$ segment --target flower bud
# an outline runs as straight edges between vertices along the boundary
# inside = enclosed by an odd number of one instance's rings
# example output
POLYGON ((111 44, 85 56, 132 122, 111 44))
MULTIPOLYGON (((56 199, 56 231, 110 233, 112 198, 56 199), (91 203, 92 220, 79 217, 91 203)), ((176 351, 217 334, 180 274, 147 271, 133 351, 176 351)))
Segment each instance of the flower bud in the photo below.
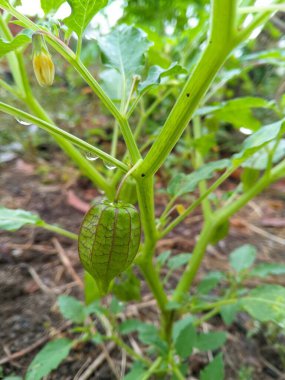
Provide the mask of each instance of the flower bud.
POLYGON ((33 66, 35 75, 38 82, 42 87, 51 86, 53 82, 54 78, 55 70, 53 62, 48 50, 46 44, 42 35, 38 34, 33 34, 33 66))

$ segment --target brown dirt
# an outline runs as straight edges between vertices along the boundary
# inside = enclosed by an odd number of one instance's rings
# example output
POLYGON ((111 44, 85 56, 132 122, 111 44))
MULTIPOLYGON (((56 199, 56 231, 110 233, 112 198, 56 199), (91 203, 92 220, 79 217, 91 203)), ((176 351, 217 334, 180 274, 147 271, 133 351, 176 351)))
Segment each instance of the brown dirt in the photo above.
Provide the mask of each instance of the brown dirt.
MULTIPOLYGON (((82 291, 74 284, 73 280, 63 267, 53 242, 54 234, 40 229, 23 228, 16 233, 0 232, 0 239, 0 361, 10 353, 18 352, 32 345, 43 337, 56 332, 60 335, 68 336, 68 331, 56 305, 57 294, 71 294, 83 300, 82 291), (32 275, 35 271, 41 282, 37 283, 32 275)), ((68 172, 64 183, 57 173, 36 174, 36 167, 18 160, 1 167, 0 192, 1 204, 12 208, 21 208, 36 212, 48 222, 58 224, 73 232, 78 231, 83 214, 67 203, 67 190, 70 189, 82 199, 88 201, 96 194, 85 181, 77 180, 75 172, 68 172)), ((228 270, 227 257, 231 250, 245 243, 257 245, 259 261, 285 262, 284 247, 267 236, 262 236, 262 231, 285 238, 285 203, 284 184, 274 186, 248 206, 232 219, 229 236, 208 252, 198 279, 209 270, 228 270), (261 229, 258 233, 250 228, 253 224, 261 229), (268 222, 265 228, 263 221, 268 222)), ((241 314, 236 322, 228 330, 229 338, 223 350, 227 368, 226 380, 263 380, 282 379, 281 374, 285 372, 284 363, 284 355, 276 347, 278 342, 270 342, 269 327, 259 327, 245 315, 241 314), (253 367, 252 377, 239 377, 237 369, 242 368, 253 367), (251 339, 247 336, 255 330, 257 331, 251 339)), ((158 253, 171 248, 174 253, 191 252, 201 224, 198 211, 159 243, 158 253)), ((68 359, 47 379, 72 379, 87 359, 94 360, 100 353, 100 349, 90 344, 73 349, 68 359)), ((41 346, 16 360, 11 360, 3 365, 4 374, 24 375, 26 369, 34 356, 41 346)), ((76 244, 63 237, 55 237, 62 244, 76 271, 81 277, 82 271, 76 252, 76 244)), ((112 373, 105 362, 90 379, 112 379, 112 373)), ((206 355, 193 357, 193 367, 197 372, 208 359, 206 355)), ((216 317, 207 328, 223 328, 220 318, 216 317)), ((111 356, 115 363, 120 363, 121 353, 117 350, 113 350, 111 356)), ((266 281, 285 285, 285 279, 281 277, 266 281)), ((158 209, 163 207, 165 200, 161 197, 157 199, 158 209)), ((152 308, 145 314, 156 319, 156 314, 152 308)), ((284 337, 279 333, 279 344, 284 346, 284 337)), ((253 281, 249 286, 256 286, 253 281)))

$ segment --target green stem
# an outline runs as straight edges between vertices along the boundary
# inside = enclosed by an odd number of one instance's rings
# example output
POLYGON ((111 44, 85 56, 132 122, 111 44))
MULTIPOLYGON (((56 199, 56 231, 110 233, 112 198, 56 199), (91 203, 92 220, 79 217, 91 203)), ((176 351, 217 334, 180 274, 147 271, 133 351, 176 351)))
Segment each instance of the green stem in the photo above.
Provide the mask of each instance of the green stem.
MULTIPOLYGON (((198 139, 202 137, 201 122, 200 117, 196 115, 193 119, 193 127, 194 139, 198 139)), ((212 212, 211 205, 209 200, 206 196, 202 202, 202 207, 204 219, 206 220, 211 216, 212 212)), ((201 154, 198 149, 195 149, 194 165, 195 169, 196 170, 201 167, 204 163, 203 158, 201 154)), ((199 186, 200 196, 202 197, 207 191, 207 184, 205 180, 199 182, 199 186)))
POLYGON ((0 79, 0 87, 1 87, 12 94, 14 96, 18 98, 21 98, 22 96, 17 90, 17 89, 11 86, 4 81, 5 80, 0 79))
POLYGON ((221 185, 236 169, 236 167, 233 167, 224 172, 213 185, 211 185, 205 193, 191 204, 184 212, 175 219, 159 234, 159 238, 161 238, 165 236, 166 235, 179 224, 195 209, 201 204, 204 199, 221 185))
POLYGON ((261 179, 247 191, 235 201, 214 214, 216 221, 219 225, 226 221, 234 214, 240 209, 244 206, 252 199, 260 193, 272 183, 281 178, 285 176, 285 160, 282 161, 272 169, 270 175, 265 174, 261 179))
POLYGON ((207 46, 188 80, 185 85, 177 101, 169 115, 163 127, 161 132, 155 141, 147 155, 141 168, 141 173, 148 175, 154 174, 161 166, 179 139, 190 120, 199 103, 211 84, 217 73, 227 58, 229 53, 233 47, 233 40, 235 25, 236 0, 212 0, 212 10, 211 31, 207 46))
POLYGON ((78 235, 75 234, 62 228, 55 225, 52 225, 45 222, 44 222, 39 225, 39 226, 45 229, 56 233, 71 239, 74 240, 78 240, 78 235))
POLYGON ((120 336, 114 335, 113 335, 109 338, 113 341, 120 347, 124 350, 126 351, 126 352, 130 357, 143 363, 147 366, 150 366, 152 362, 141 355, 137 354, 131 347, 124 343, 125 342, 118 337, 120 336))
POLYGON ((207 310, 212 309, 223 307, 223 306, 228 305, 235 304, 237 301, 237 299, 224 299, 222 300, 204 305, 191 308, 191 313, 196 313, 207 310))
POLYGON ((20 119, 34 124, 45 130, 53 135, 60 136, 69 141, 73 144, 77 146, 85 151, 90 152, 96 155, 105 161, 114 165, 124 171, 128 171, 128 167, 120 161, 114 158, 108 154, 75 136, 57 127, 56 126, 36 117, 29 114, 14 107, 8 105, 4 103, 0 102, 0 111, 4 112, 20 119))
POLYGON ((212 237, 216 227, 216 225, 214 222, 214 215, 213 218, 209 219, 205 223, 203 227, 198 240, 194 249, 193 254, 179 282, 174 292, 172 300, 176 302, 181 302, 185 294, 189 289, 195 277, 197 272, 199 269, 208 245, 210 240, 212 237))
POLYGON ((150 367, 144 374, 141 378, 141 380, 147 380, 156 372, 158 367, 159 367, 162 362, 162 357, 158 357, 153 363, 150 367))

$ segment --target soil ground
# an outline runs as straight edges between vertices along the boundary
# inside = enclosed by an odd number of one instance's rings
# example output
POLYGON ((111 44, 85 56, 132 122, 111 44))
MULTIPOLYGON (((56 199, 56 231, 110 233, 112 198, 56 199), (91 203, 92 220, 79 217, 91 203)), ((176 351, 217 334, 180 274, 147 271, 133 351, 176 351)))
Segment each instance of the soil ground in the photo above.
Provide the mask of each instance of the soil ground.
MULTIPOLYGON (((61 246, 80 277, 83 272, 78 259, 76 244, 65 238, 40 229, 23 228, 16 233, 0 232, 0 360, 4 375, 23 375, 33 357, 53 334, 68 336, 68 326, 59 314, 56 302, 58 294, 71 294, 83 300, 83 293, 61 262, 59 252, 61 246), (19 353, 17 358, 9 358, 12 353, 19 353)), ((47 222, 56 223, 73 232, 78 232, 82 217, 84 205, 98 195, 88 182, 79 178, 75 172, 66 170, 64 182, 59 176, 61 166, 58 162, 52 171, 39 170, 38 165, 27 163, 19 158, 1 167, 0 192, 1 205, 12 208, 20 208, 36 212, 47 222), (79 199, 86 203, 80 204, 79 199)), ((254 244, 257 248, 259 261, 285 263, 284 239, 285 235, 285 181, 277 183, 252 202, 231 220, 229 236, 214 247, 209 248, 197 280, 210 270, 219 270, 226 271, 228 267, 228 255, 231 250, 245 243, 254 244)), ((260 380, 285 379, 285 337, 279 332, 274 331, 270 325, 259 326, 244 314, 240 314, 237 320, 228 330, 228 341, 223 349, 226 365, 226 380, 260 380)), ((199 210, 160 242, 158 248, 158 253, 171 249, 173 253, 191 252, 197 235, 201 227, 200 211, 199 210)), ((73 349, 67 360, 47 378, 53 380, 67 380, 76 378, 76 374, 84 365, 88 366, 100 355, 101 349, 90 344, 73 349)), ((158 317, 145 285, 143 301, 134 309, 142 318, 157 323, 158 317)), ((114 379, 107 361, 103 361, 90 379, 114 379)), ((196 373, 208 360, 207 355, 193 357, 194 379, 196 373)), ((122 353, 116 348, 109 353, 114 365, 120 367, 122 360, 122 353)), ((223 329, 224 325, 218 316, 205 326, 206 329, 223 329)), ((267 279, 267 283, 277 283, 285 286, 285 278, 281 276, 267 279)), ((161 196, 157 199, 158 211, 161 210, 166 200, 161 196)), ((258 282, 253 281, 247 285, 254 287, 258 282)), ((228 189, 233 185, 229 180, 228 189)))

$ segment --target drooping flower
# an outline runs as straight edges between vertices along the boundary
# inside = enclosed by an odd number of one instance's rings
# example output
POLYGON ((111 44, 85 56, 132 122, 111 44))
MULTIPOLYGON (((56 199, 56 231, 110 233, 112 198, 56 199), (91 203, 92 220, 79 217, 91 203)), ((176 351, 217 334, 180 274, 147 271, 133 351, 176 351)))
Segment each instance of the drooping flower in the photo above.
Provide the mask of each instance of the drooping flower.
POLYGON ((54 80, 55 70, 53 62, 50 54, 47 47, 44 39, 42 35, 34 33, 33 38, 33 67, 36 78, 40 86, 44 87, 51 86, 54 80))

